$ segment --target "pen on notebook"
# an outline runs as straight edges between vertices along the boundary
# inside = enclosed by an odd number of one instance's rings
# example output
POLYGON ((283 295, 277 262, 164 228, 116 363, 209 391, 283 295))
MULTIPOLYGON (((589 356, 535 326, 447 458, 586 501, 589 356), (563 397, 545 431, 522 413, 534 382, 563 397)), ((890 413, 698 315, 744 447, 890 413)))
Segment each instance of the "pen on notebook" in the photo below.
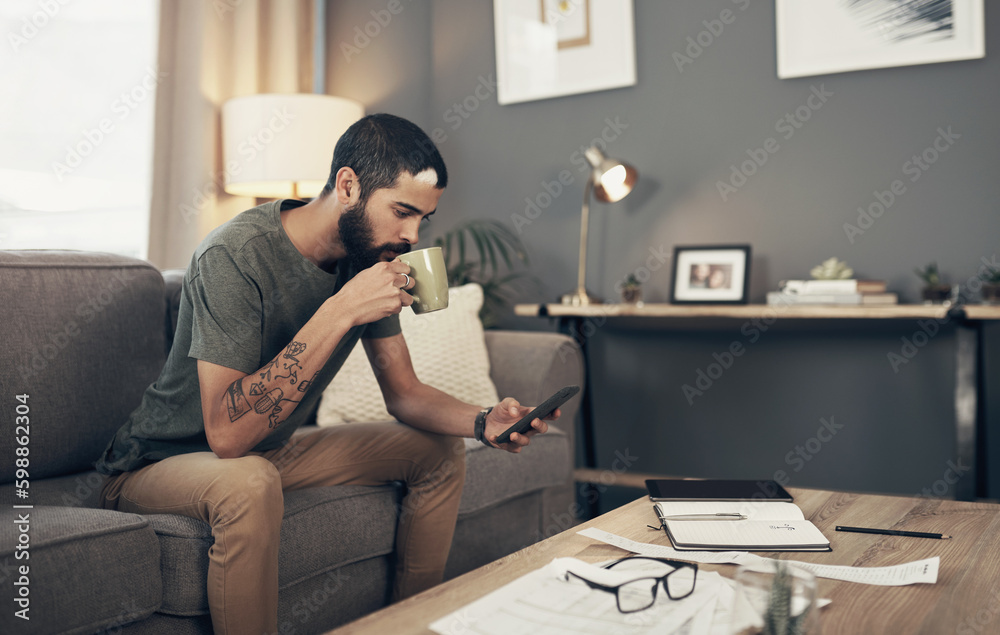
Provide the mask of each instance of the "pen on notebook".
POLYGON ((935 539, 951 539, 951 536, 937 533, 918 532, 898 530, 867 528, 850 527, 846 526, 836 526, 835 530, 842 532, 849 532, 901 536, 926 538, 935 539))
POLYGON ((749 517, 740 513, 716 513, 712 514, 686 514, 666 516, 662 520, 744 520, 749 517))

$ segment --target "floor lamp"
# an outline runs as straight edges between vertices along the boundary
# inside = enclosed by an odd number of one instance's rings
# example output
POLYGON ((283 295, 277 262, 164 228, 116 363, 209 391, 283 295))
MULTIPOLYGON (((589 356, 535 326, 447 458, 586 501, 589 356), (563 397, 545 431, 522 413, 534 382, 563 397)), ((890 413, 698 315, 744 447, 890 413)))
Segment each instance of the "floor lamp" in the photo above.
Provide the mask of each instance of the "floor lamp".
POLYGON ((296 93, 292 94, 257 94, 231 99, 225 102, 222 108, 225 191, 232 195, 266 198, 313 198, 321 192, 328 179, 335 144, 349 126, 365 115, 363 105, 353 100, 321 94, 296 93))
POLYGON ((595 145, 586 150, 584 154, 592 169, 585 186, 582 211, 578 277, 578 283, 575 291, 562 296, 561 301, 563 305, 582 306, 604 303, 601 299, 588 293, 585 286, 589 216, 589 203, 591 192, 598 201, 606 203, 617 202, 629 194, 638 179, 638 172, 632 165, 613 159, 609 159, 595 145))

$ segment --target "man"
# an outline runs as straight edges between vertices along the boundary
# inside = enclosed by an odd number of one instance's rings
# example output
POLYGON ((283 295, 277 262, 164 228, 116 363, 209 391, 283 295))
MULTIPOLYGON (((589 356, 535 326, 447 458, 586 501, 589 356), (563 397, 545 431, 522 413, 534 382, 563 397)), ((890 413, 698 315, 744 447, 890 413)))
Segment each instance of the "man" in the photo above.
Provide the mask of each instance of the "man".
MULTIPOLYGON (((411 303, 409 266, 395 258, 418 242, 419 225, 434 214, 447 180, 446 167, 432 141, 413 123, 387 114, 368 116, 350 127, 336 144, 330 176, 322 195, 311 202, 280 200, 250 209, 211 233, 197 249, 184 278, 175 340, 163 371, 96 464, 108 476, 101 495, 105 508, 137 513, 176 513, 209 522, 215 541, 209 553, 208 599, 216 633, 274 633, 277 629, 278 546, 284 490, 350 483, 372 485, 401 480, 408 484, 397 533, 393 599, 405 598, 441 581, 455 525, 464 474, 463 437, 475 437, 488 444, 529 410, 510 397, 491 409, 461 402, 418 381, 402 338, 397 313, 411 303), (379 424, 296 430, 313 411, 321 394, 359 338, 371 360, 379 359, 378 380, 389 411, 403 424, 379 424)), ((502 449, 518 453, 533 434, 546 432, 546 422, 536 419, 527 435, 515 435, 502 449)))

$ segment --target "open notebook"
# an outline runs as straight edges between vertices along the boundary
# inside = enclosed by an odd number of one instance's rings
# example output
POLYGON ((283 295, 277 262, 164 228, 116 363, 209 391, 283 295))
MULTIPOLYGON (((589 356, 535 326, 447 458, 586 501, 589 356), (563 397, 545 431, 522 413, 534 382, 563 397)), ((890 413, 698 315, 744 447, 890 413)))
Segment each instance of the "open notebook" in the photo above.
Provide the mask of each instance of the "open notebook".
POLYGON ((733 501, 674 501, 654 503, 654 507, 661 523, 676 549, 702 551, 831 551, 830 542, 811 521, 805 520, 801 509, 789 502, 733 501), (675 517, 696 515, 710 515, 719 513, 742 514, 748 518, 741 520, 701 520, 675 517))

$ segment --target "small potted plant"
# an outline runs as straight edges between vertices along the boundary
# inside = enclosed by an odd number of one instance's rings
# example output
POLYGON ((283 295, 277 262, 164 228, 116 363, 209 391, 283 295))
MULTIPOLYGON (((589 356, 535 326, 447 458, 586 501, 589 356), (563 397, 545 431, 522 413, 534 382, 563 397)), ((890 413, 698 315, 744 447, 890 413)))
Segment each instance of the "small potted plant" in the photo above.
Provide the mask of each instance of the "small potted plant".
POLYGON ((922 290, 922 297, 925 304, 944 303, 948 301, 951 295, 951 286, 943 283, 936 261, 932 262, 922 268, 916 268, 915 273, 924 283, 924 287, 922 290))
POLYGON ((979 276, 983 283, 981 290, 981 299, 984 304, 996 304, 1000 303, 1000 269, 991 267, 987 267, 986 271, 982 272, 979 276))
POLYGON ((622 303, 638 304, 642 304, 642 292, 641 285, 634 274, 629 274, 622 283, 621 289, 622 303))
POLYGON ((853 269, 848 266, 846 262, 841 261, 834 256, 824 261, 820 264, 810 270, 810 274, 817 280, 836 280, 851 279, 854 274, 853 269))

